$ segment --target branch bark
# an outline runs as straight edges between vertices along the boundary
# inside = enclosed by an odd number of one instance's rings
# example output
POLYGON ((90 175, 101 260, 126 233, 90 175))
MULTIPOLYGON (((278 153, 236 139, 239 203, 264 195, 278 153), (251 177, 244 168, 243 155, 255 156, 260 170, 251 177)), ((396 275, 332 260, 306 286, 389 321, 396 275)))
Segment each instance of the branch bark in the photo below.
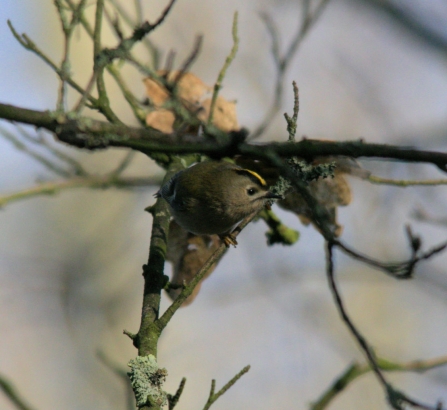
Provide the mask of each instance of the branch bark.
POLYGON ((140 151, 150 156, 157 153, 176 154, 200 153, 215 158, 219 158, 241 154, 253 157, 265 157, 267 151, 280 157, 287 157, 296 156, 310 160, 316 157, 337 156, 379 158, 411 162, 431 163, 439 168, 442 172, 447 172, 447 153, 441 152, 419 150, 415 148, 381 144, 366 143, 362 140, 338 142, 303 139, 298 142, 271 143, 260 145, 255 145, 244 142, 239 133, 227 134, 219 134, 214 141, 208 137, 200 137, 188 135, 164 134, 156 130, 148 128, 139 128, 104 122, 85 117, 65 115, 47 111, 40 111, 27 109, 7 104, 0 104, 0 118, 44 128, 56 134, 59 140, 70 145, 90 149, 104 148, 108 146, 125 147, 140 151))

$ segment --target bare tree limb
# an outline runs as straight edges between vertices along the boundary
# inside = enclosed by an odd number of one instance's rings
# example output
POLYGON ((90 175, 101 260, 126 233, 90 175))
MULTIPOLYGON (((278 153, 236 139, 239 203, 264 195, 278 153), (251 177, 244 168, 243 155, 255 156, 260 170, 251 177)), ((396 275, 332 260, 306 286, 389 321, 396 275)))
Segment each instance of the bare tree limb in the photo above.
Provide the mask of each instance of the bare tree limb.
POLYGON ((147 21, 140 26, 136 28, 131 36, 122 40, 118 46, 112 49, 107 48, 102 50, 100 54, 98 54, 97 59, 97 64, 104 67, 109 64, 114 60, 118 58, 123 58, 131 49, 136 43, 140 41, 148 34, 162 24, 164 20, 167 16, 172 8, 176 0, 171 0, 159 18, 155 23, 151 24, 147 21))
POLYGON ((331 291, 333 295, 337 308, 342 319, 358 343, 366 357, 372 370, 383 387, 386 393, 389 404, 396 410, 404 410, 408 405, 418 409, 429 410, 443 410, 439 405, 433 407, 419 402, 411 398, 406 394, 394 388, 383 375, 382 370, 378 364, 378 361, 374 352, 367 341, 354 324, 346 310, 335 280, 335 275, 333 255, 333 248, 336 244, 332 241, 327 241, 326 247, 327 255, 326 268, 327 266, 327 277, 331 291))
POLYGON ((443 251, 447 248, 447 242, 442 243, 425 252, 419 252, 418 248, 409 259, 405 261, 388 263, 376 260, 353 250, 339 240, 335 240, 334 244, 338 246, 343 252, 349 255, 353 258, 382 271, 397 279, 409 279, 413 277, 415 267, 421 260, 426 260, 443 251))
POLYGON ((254 157, 266 158, 266 153, 271 153, 281 157, 289 157, 296 156, 307 160, 311 160, 316 157, 339 156, 377 158, 389 159, 410 162, 430 163, 438 167, 442 172, 447 172, 447 153, 432 151, 426 151, 408 147, 403 147, 384 144, 367 143, 362 140, 339 142, 304 139, 298 142, 270 143, 259 145, 248 144, 242 141, 239 133, 225 134, 219 134, 225 138, 222 143, 209 142, 196 136, 165 134, 153 129, 138 128, 117 124, 113 124, 84 117, 77 117, 73 118, 48 111, 37 111, 0 103, 0 118, 44 128, 56 134, 59 140, 74 146, 92 149, 110 146, 131 148, 140 151, 149 155, 153 153, 180 154, 200 153, 216 158, 241 154, 254 157))

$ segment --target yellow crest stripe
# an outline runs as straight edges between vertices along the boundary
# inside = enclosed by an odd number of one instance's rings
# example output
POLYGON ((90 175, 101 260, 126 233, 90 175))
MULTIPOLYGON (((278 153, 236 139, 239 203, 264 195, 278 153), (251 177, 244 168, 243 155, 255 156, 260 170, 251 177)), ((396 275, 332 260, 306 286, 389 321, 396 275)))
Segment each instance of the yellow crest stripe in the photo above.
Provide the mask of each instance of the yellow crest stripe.
POLYGON ((258 180, 262 187, 263 186, 267 186, 267 184, 265 180, 257 173, 248 169, 245 169, 243 170, 249 173, 258 180))

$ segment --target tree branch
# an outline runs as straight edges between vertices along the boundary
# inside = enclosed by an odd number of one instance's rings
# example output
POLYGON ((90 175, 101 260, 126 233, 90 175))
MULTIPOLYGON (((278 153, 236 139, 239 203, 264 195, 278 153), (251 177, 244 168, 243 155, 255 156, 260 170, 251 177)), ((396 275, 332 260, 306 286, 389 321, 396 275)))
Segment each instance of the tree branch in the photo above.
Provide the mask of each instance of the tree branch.
POLYGON ((15 29, 10 21, 8 19, 7 23, 13 35, 20 44, 26 49, 34 53, 39 57, 52 68, 54 72, 58 75, 60 79, 68 84, 82 95, 87 99, 94 105, 97 103, 97 99, 92 96, 88 93, 77 83, 73 80, 66 69, 62 69, 57 66, 48 56, 44 54, 30 38, 25 34, 20 35, 15 29))
POLYGON ((432 151, 425 151, 414 148, 383 144, 367 143, 362 140, 339 142, 304 139, 298 142, 270 143, 259 145, 249 144, 241 141, 241 136, 237 133, 227 134, 221 133, 222 143, 211 142, 207 139, 196 136, 169 134, 164 134, 156 130, 147 128, 138 128, 117 124, 113 124, 84 117, 58 114, 53 112, 32 110, 0 103, 0 118, 44 128, 56 134, 59 140, 74 146, 92 149, 110 146, 131 148, 147 154, 158 153, 177 154, 200 153, 215 158, 219 158, 241 154, 253 157, 265 158, 267 153, 271 153, 281 157, 288 157, 297 156, 307 160, 311 160, 316 157, 339 156, 377 158, 389 159, 410 162, 430 163, 447 173, 447 153, 432 151))
MULTIPOLYGON (((142 313, 140 328, 137 335, 133 337, 134 344, 138 349, 138 355, 143 356, 152 355, 157 359, 157 349, 158 339, 163 329, 158 324, 161 292, 168 281, 168 277, 164 273, 170 217, 171 217, 167 202, 160 197, 152 208, 153 221, 152 224, 152 232, 149 251, 148 264, 143 266, 144 287, 142 313)), ((172 162, 165 176, 163 183, 166 183, 175 173, 185 167, 179 159, 172 162)))
POLYGON ((109 64, 114 60, 118 58, 124 58, 126 55, 136 43, 140 41, 148 34, 160 25, 161 25, 166 17, 169 13, 173 6, 176 0, 171 0, 159 18, 155 23, 151 24, 147 21, 140 26, 136 28, 131 36, 122 40, 119 45, 115 48, 111 49, 103 49, 100 54, 97 55, 97 64, 104 67, 109 64))
MULTIPOLYGON (((194 289, 207 273, 211 267, 220 259, 227 249, 223 242, 214 252, 194 277, 189 284, 185 285, 182 291, 172 304, 168 307, 162 316, 158 320, 158 325, 161 331, 165 328, 177 310, 181 307, 183 303, 192 293, 194 289)), ((257 213, 255 213, 245 218, 232 233, 232 235, 235 239, 239 234, 253 219, 257 213)))
POLYGON ((355 251, 339 240, 334 240, 334 245, 338 246, 342 251, 353 258, 382 271, 397 279, 409 279, 413 277, 414 270, 417 264, 422 260, 426 260, 441 252, 447 248, 447 242, 442 243, 425 252, 420 252, 420 241, 418 244, 418 248, 412 250, 412 255, 408 260, 399 262, 382 262, 374 259, 355 251))
POLYGON ((367 341, 354 324, 346 310, 335 280, 335 273, 333 255, 333 248, 336 244, 332 241, 327 241, 326 245, 327 255, 326 267, 328 283, 336 304, 337 308, 342 319, 358 343, 366 357, 372 370, 383 387, 386 393, 389 404, 396 410, 404 410, 407 405, 417 408, 427 410, 441 410, 442 407, 432 407, 418 402, 402 392, 394 388, 383 375, 382 370, 378 364, 378 361, 374 352, 367 341))
MULTIPOLYGON (((96 4, 95 23, 93 35, 94 55, 94 62, 93 75, 92 79, 96 80, 96 83, 98 94, 97 108, 103 113, 110 122, 115 123, 122 124, 121 120, 116 115, 111 108, 105 85, 104 76, 104 70, 108 64, 102 61, 102 51, 101 41, 102 23, 104 7, 104 0, 97 0, 96 4)), ((77 107, 77 111, 79 111, 83 104, 84 100, 80 100, 82 101, 77 107)))

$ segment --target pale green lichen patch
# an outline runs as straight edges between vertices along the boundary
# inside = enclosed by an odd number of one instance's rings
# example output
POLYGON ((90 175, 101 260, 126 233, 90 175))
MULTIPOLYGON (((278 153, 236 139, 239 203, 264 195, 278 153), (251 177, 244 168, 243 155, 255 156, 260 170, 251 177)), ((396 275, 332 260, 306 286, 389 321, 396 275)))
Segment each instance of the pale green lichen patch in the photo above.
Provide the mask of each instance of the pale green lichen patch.
POLYGON ((147 404, 155 405, 160 407, 166 404, 167 400, 167 393, 161 389, 167 375, 167 370, 163 368, 159 368, 155 356, 151 355, 146 356, 138 356, 134 359, 130 360, 128 364, 131 370, 128 374, 134 391, 138 407, 141 407, 147 404))
POLYGON ((334 171, 336 167, 335 162, 317 164, 317 165, 310 164, 303 160, 294 157, 287 160, 288 164, 292 169, 295 174, 300 178, 300 180, 307 184, 308 183, 319 178, 323 178, 334 177, 334 171))

